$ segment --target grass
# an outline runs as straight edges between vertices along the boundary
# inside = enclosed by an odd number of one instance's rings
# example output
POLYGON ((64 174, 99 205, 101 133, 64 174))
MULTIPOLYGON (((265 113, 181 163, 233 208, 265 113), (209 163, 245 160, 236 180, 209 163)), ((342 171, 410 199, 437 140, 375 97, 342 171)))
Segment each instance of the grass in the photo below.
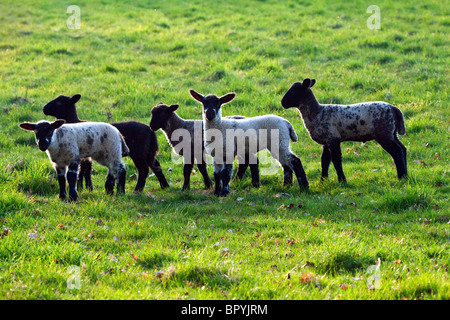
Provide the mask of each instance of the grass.
POLYGON ((381 30, 366 28, 368 2, 331 3, 323 1, 222 1, 213 7, 203 0, 154 2, 80 1, 81 29, 66 28, 68 3, 51 1, 28 2, 4 1, 0 4, 0 204, 0 298, 5 299, 401 299, 449 299, 449 213, 448 141, 449 115, 448 95, 449 9, 440 1, 390 3, 380 0, 381 30), (187 94, 189 89, 220 95, 234 90, 237 99, 224 107, 224 115, 241 114, 249 117, 273 112, 291 121, 300 139, 291 147, 301 158, 311 185, 309 192, 300 192, 298 186, 282 187, 282 173, 261 177, 261 189, 252 189, 250 177, 232 184, 230 197, 219 199, 204 189, 200 173, 193 174, 190 193, 180 191, 183 182, 182 167, 171 162, 171 151, 162 132, 158 132, 161 163, 172 186, 162 192, 154 176, 149 177, 143 194, 133 195, 135 169, 130 159, 125 159, 128 166, 127 194, 110 197, 103 191, 106 169, 94 164, 94 192, 82 191, 76 204, 59 201, 57 182, 48 157, 37 149, 33 135, 18 128, 19 122, 43 120, 42 106, 60 94, 82 93, 78 116, 95 121, 136 120, 149 123, 150 109, 160 101, 180 104, 179 116, 201 119, 201 107, 187 94), (350 103, 382 99, 399 107, 405 115, 407 135, 400 138, 408 149, 409 180, 398 182, 392 159, 375 143, 342 143, 344 169, 349 183, 340 185, 332 167, 329 181, 320 184, 320 147, 310 139, 297 112, 281 108, 280 99, 291 83, 306 77, 316 77, 315 95, 323 103, 350 103), (381 258, 381 289, 368 290, 366 269, 381 258), (81 289, 68 289, 71 265, 80 268, 81 289))

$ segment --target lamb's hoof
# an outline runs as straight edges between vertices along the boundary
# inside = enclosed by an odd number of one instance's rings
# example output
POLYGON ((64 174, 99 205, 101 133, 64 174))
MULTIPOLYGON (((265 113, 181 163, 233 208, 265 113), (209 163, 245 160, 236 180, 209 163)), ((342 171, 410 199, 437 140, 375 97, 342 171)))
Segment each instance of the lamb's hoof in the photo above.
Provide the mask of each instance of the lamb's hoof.
POLYGON ((133 194, 138 194, 144 191, 142 190, 145 188, 136 188, 136 186, 133 192, 133 194))
POLYGON ((399 180, 406 179, 404 180, 408 179, 408 175, 406 174, 405 174, 398 176, 398 178, 399 180))
POLYGON ((220 192, 219 196, 224 197, 225 197, 230 193, 229 189, 224 189, 220 192))
POLYGON ((189 186, 184 185, 182 188, 182 191, 189 191, 190 190, 190 186, 188 185, 189 186))
POLYGON ((205 184, 205 188, 203 189, 207 190, 211 189, 213 186, 213 184, 205 184))
POLYGON ((213 186, 213 184, 211 180, 207 181, 205 181, 205 189, 207 190, 212 188, 213 186))

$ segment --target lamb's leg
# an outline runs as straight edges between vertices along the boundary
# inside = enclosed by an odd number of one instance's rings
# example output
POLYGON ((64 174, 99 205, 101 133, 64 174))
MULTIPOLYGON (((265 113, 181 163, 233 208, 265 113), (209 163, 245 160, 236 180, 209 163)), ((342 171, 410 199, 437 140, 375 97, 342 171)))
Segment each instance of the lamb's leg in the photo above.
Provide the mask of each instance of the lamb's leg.
POLYGON ((76 186, 78 173, 79 161, 74 161, 69 164, 68 169, 67 176, 67 180, 69 187, 69 200, 72 201, 76 201, 77 199, 77 191, 76 186))
POLYGON ((160 164, 158 160, 155 158, 154 157, 153 161, 149 161, 149 164, 150 168, 157 178, 159 182, 162 189, 170 187, 169 186, 160 164))
POLYGON ((91 191, 93 190, 93 186, 91 178, 92 166, 92 161, 90 160, 86 160, 85 162, 85 166, 84 175, 86 187, 87 188, 91 191))
POLYGON ((214 177, 215 189, 214 194, 217 196, 219 196, 221 192, 222 186, 222 180, 221 173, 223 165, 222 164, 218 164, 214 162, 214 177))
MULTIPOLYGON (((117 193, 125 193, 126 175, 126 171, 125 167, 123 163, 120 163, 120 165, 118 165, 118 170, 117 168, 118 173, 117 177, 117 193)), ((148 176, 148 172, 147 170, 147 174, 148 176)))
POLYGON ((403 149, 395 140, 391 140, 377 139, 376 141, 391 155, 395 163, 397 171, 398 178, 400 179, 407 176, 407 171, 405 162, 403 149))
POLYGON ((225 164, 220 174, 222 182, 222 189, 220 193, 220 196, 227 196, 230 192, 229 188, 229 184, 231 180, 232 176, 233 166, 232 164, 225 164))
POLYGON ((192 162, 190 163, 185 163, 183 167, 184 183, 182 189, 183 190, 190 190, 190 178, 192 171, 193 167, 193 163, 192 162))
POLYGON ((108 172, 107 178, 105 184, 105 189, 106 193, 111 195, 114 193, 115 177, 110 173, 111 171, 110 169, 108 172))
POLYGON ((292 184, 293 175, 293 171, 290 167, 286 165, 282 165, 284 174, 284 186, 287 186, 292 184))
POLYGON ((238 156, 237 158, 238 162, 238 169, 235 178, 241 180, 245 174, 246 171, 249 165, 249 160, 247 155, 244 160, 242 158, 238 156))
POLYGON ((243 176, 244 176, 247 169, 249 165, 245 163, 238 163, 238 169, 236 175, 236 179, 242 180, 243 176))
POLYGON ((302 188, 305 189, 309 188, 309 184, 301 161, 296 155, 292 154, 290 156, 291 161, 291 165, 296 176, 301 189, 302 188))
POLYGON ((331 153, 328 147, 324 145, 321 157, 321 166, 322 170, 321 179, 322 181, 328 178, 329 167, 331 160, 331 153))
POLYGON ((77 188, 78 190, 82 190, 83 188, 83 181, 85 177, 85 173, 86 161, 88 160, 82 160, 80 164, 80 165, 77 182, 77 188))
POLYGON ((145 158, 139 156, 137 157, 132 157, 132 159, 138 172, 138 176, 137 183, 134 189, 135 194, 136 193, 141 192, 144 188, 149 172, 149 166, 145 158))
POLYGON ((66 167, 62 167, 56 166, 55 170, 56 169, 59 187, 59 197, 61 200, 65 200, 66 196, 66 191, 65 187, 66 181, 66 167))
POLYGON ((259 160, 260 159, 256 158, 256 163, 250 164, 250 168, 252 183, 253 187, 258 188, 259 188, 260 184, 259 165, 259 160))
POLYGON ((331 161, 332 161, 338 176, 338 181, 341 182, 346 182, 346 178, 343 171, 342 164, 342 154, 339 141, 335 140, 329 144, 329 146, 331 157, 331 161))
POLYGON ((202 164, 197 163, 197 168, 198 166, 199 171, 202 175, 204 180, 205 188, 206 189, 207 189, 211 188, 212 184, 212 182, 208 174, 207 169, 206 163, 202 163, 202 164))
POLYGON ((396 136, 395 139, 395 140, 397 143, 401 148, 403 152, 403 157, 405 172, 405 176, 407 176, 407 150, 406 148, 400 141, 396 136))

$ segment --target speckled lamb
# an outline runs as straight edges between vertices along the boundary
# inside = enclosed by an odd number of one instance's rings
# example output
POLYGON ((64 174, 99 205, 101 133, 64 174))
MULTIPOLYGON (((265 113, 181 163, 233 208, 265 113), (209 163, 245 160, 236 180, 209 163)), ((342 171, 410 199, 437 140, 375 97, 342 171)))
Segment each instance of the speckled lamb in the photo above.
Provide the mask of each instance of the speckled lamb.
POLYGON ((129 153, 129 150, 118 130, 110 124, 98 122, 85 122, 74 124, 64 124, 65 120, 57 120, 52 123, 43 120, 36 123, 22 123, 19 125, 23 130, 34 131, 37 143, 41 151, 45 151, 53 164, 58 176, 58 180, 60 191, 59 197, 64 200, 66 197, 65 182, 66 184, 66 170, 69 187, 69 200, 76 201, 78 196, 76 186, 77 175, 80 159, 90 157, 99 163, 108 168, 108 174, 105 186, 106 191, 112 195, 115 183, 117 183, 117 192, 124 192, 125 188, 126 170, 121 158, 129 153))
MULTIPOLYGON (((133 161, 138 172, 138 177, 134 192, 141 192, 144 188, 150 168, 157 178, 160 184, 161 188, 167 188, 169 185, 162 170, 159 162, 156 158, 158 151, 158 144, 156 134, 144 123, 136 121, 124 121, 120 122, 115 122, 110 124, 118 129, 124 138, 126 143, 130 150, 129 156, 133 161)), ((43 109, 44 114, 52 116, 58 119, 64 119, 68 123, 74 123, 85 122, 78 118, 76 104, 81 98, 81 94, 76 94, 71 97, 63 95, 59 96, 45 105, 43 109)), ((86 187, 92 190, 91 173, 92 162, 88 159, 81 159, 80 168, 77 185, 80 190, 82 187, 84 178, 86 182, 86 187)))
POLYGON ((394 106, 388 103, 379 101, 371 102, 366 102, 349 105, 320 104, 315 97, 311 89, 317 80, 307 78, 302 82, 295 82, 283 97, 281 103, 284 108, 298 108, 305 126, 313 140, 319 144, 323 145, 323 150, 321 158, 322 174, 322 179, 327 178, 330 161, 332 161, 337 173, 339 182, 346 180, 342 167, 342 156, 340 143, 344 141, 365 141, 375 140, 393 157, 397 170, 397 174, 399 179, 407 176, 406 148, 399 140, 397 134, 404 135, 406 131, 402 112, 394 106))

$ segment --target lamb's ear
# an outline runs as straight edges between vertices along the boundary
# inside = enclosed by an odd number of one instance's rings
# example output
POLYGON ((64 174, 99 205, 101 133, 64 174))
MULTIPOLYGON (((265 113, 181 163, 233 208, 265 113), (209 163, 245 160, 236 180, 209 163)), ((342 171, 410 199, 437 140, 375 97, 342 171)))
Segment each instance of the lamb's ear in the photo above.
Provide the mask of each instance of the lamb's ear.
POLYGON ((310 87, 311 79, 307 78, 303 80, 302 86, 305 90, 309 88, 310 87))
POLYGON ((316 81, 315 79, 311 79, 308 78, 304 79, 304 80, 302 85, 305 90, 312 87, 315 83, 316 81))
POLYGON ((179 106, 178 104, 172 104, 174 105, 170 105, 169 108, 170 111, 173 112, 177 110, 179 106))
POLYGON ((190 90, 189 91, 192 97, 196 100, 200 102, 203 102, 204 98, 204 96, 192 89, 190 90))
POLYGON ((70 99, 71 103, 75 104, 76 103, 80 100, 81 96, 81 94, 77 94, 73 95, 70 99))
POLYGON ((36 127, 36 124, 32 123, 22 123, 18 125, 20 126, 19 127, 25 130, 30 131, 34 131, 36 127))
POLYGON ((233 93, 229 93, 221 97, 220 96, 220 100, 221 104, 225 104, 231 101, 235 98, 236 94, 232 92, 233 93))
POLYGON ((58 119, 51 124, 51 126, 54 128, 52 129, 57 129, 62 126, 65 122, 66 121, 62 119, 58 119))

